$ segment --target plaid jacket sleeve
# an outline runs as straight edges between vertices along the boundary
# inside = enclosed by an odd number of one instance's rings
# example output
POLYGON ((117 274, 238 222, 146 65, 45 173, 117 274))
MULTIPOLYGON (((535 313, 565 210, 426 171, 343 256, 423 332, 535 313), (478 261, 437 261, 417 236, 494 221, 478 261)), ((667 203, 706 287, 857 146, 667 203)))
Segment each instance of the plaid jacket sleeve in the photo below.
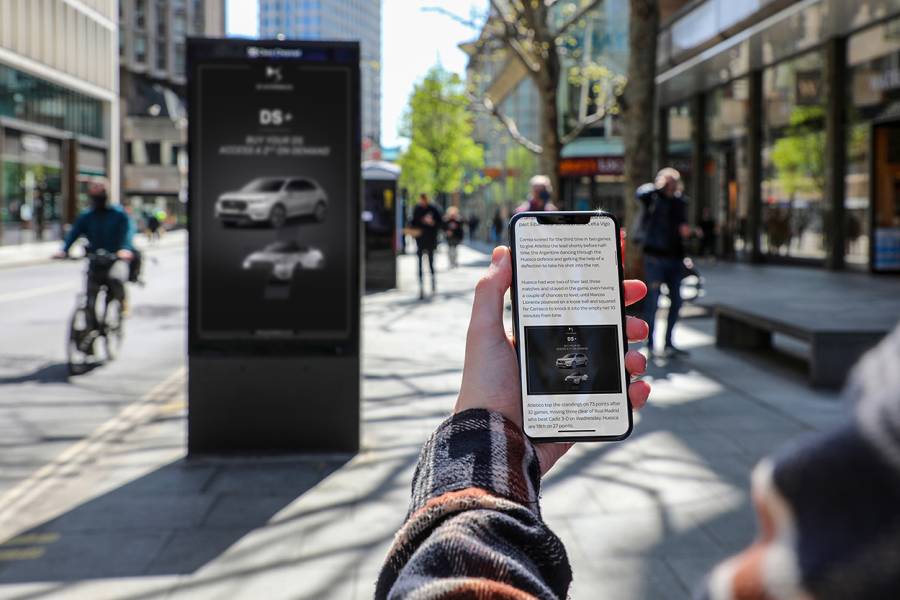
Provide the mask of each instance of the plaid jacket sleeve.
POLYGON ((565 598, 571 581, 571 572, 564 546, 542 521, 538 504, 540 472, 534 448, 517 426, 499 414, 481 410, 469 410, 453 416, 442 424, 423 447, 413 481, 411 503, 407 520, 396 536, 377 583, 376 599, 486 598, 513 599, 538 598, 565 598))

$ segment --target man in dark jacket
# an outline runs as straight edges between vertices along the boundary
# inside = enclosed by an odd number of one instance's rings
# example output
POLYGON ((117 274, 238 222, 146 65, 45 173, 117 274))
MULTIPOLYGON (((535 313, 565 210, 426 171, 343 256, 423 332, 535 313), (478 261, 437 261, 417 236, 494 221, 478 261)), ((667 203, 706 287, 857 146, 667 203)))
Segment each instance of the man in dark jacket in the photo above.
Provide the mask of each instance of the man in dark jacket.
POLYGON ((434 204, 429 201, 427 194, 421 193, 413 211, 410 226, 416 233, 418 265, 418 272, 420 299, 424 299, 423 255, 427 256, 431 279, 432 296, 436 291, 436 282, 434 264, 434 253, 437 247, 439 230, 443 227, 443 216, 441 210, 434 204))
POLYGON ((681 305, 680 287, 684 272, 684 239, 690 235, 690 228, 687 222, 686 202, 680 192, 681 180, 677 169, 665 168, 658 173, 654 184, 646 184, 637 189, 637 198, 642 206, 642 215, 638 233, 642 238, 645 280, 649 290, 644 305, 644 319, 649 323, 648 350, 654 352, 654 328, 661 283, 666 283, 670 302, 665 339, 665 352, 667 356, 685 356, 687 352, 674 346, 672 338, 674 327, 677 322, 681 305))

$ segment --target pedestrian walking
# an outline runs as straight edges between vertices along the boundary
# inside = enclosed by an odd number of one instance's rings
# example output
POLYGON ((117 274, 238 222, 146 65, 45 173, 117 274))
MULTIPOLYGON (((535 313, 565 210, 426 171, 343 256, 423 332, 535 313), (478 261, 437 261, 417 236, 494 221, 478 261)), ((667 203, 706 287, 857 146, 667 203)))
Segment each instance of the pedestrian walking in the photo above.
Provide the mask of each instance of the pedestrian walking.
POLYGON ((503 238, 502 237, 504 224, 501 215, 499 207, 495 212, 491 224, 491 241, 495 243, 501 243, 503 238))
POLYGON ((681 174, 673 168, 664 168, 658 173, 654 183, 643 184, 637 191, 637 199, 641 206, 637 229, 633 238, 643 249, 644 273, 648 291, 644 304, 644 319, 649 323, 648 349, 651 354, 655 352, 654 339, 655 321, 661 285, 666 284, 670 304, 668 311, 664 350, 666 357, 688 356, 688 351, 677 348, 673 342, 673 332, 678 319, 682 301, 680 291, 681 281, 684 276, 685 240, 691 235, 691 229, 687 222, 687 203, 681 191, 681 174))
POLYGON ((421 193, 415 206, 410 223, 410 228, 413 233, 417 246, 418 272, 420 299, 425 299, 424 286, 423 257, 427 257, 428 265, 431 276, 431 287, 432 295, 436 294, 436 280, 434 264, 434 253, 437 247, 438 235, 443 223, 443 216, 439 207, 430 201, 426 193, 421 193))
MULTIPOLYGON (((573 444, 548 443, 534 444, 523 434, 517 357, 504 326, 504 297, 512 279, 509 249, 495 248, 489 269, 477 286, 467 338, 462 384, 453 412, 424 444, 413 477, 410 510, 393 542, 378 579, 374 598, 417 598, 425 600, 455 598, 568 598, 573 576, 565 546, 541 517, 541 479, 573 444)), ((760 531, 752 545, 736 556, 719 564, 704 581, 697 597, 706 600, 759 600, 769 598, 878 600, 900 598, 900 510, 900 374, 900 326, 856 366, 848 390, 856 415, 835 431, 806 439, 759 464, 752 475, 752 496, 760 531)), ((645 405, 650 389, 646 381, 631 381, 627 393, 635 410, 645 405)), ((640 300, 645 288, 639 281, 625 281, 624 294, 626 304, 640 300)), ((631 375, 644 373, 646 360, 630 351, 626 357, 631 375)), ((645 324, 629 320, 629 340, 640 339, 645 324)))
POLYGON ((529 180, 531 191, 527 200, 517 207, 516 213, 528 211, 555 211, 559 209, 552 203, 551 198, 553 190, 549 177, 542 175, 536 175, 529 180))
POLYGON ((477 238, 476 236, 480 222, 480 218, 476 214, 472 214, 469 218, 467 223, 469 231, 469 239, 474 242, 477 238))
POLYGON ((443 225, 448 247, 448 252, 450 267, 454 268, 458 266, 458 246, 462 243, 464 235, 464 224, 462 219, 459 214, 459 209, 455 206, 451 206, 447 209, 443 225))

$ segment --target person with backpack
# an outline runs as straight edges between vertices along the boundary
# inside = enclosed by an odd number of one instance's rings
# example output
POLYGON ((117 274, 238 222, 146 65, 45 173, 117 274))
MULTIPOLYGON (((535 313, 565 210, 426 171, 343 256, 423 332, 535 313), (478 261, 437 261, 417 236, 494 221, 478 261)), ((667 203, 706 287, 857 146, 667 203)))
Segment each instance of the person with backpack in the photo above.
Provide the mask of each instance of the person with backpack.
POLYGON ((654 183, 643 184, 636 192, 641 211, 637 219, 638 227, 632 237, 636 243, 642 247, 645 280, 648 290, 644 305, 643 319, 650 325, 647 343, 649 354, 654 354, 654 328, 661 284, 666 283, 670 304, 668 311, 664 348, 665 356, 674 357, 687 356, 688 352, 673 345, 673 331, 678 319, 682 301, 680 291, 681 281, 684 276, 685 240, 691 235, 691 228, 687 222, 687 203, 681 191, 681 175, 675 168, 663 168, 657 175, 654 183))

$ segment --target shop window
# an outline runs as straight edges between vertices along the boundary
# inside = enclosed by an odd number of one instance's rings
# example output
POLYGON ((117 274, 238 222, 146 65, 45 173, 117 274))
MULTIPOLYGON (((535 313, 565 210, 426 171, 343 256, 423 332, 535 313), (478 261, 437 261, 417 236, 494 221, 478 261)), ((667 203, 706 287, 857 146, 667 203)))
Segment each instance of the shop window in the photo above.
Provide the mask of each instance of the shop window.
POLYGON ((749 114, 749 80, 743 77, 711 91, 706 97, 706 129, 708 137, 702 176, 706 203, 700 210, 699 224, 704 232, 699 249, 701 254, 714 254, 726 257, 745 258, 751 250, 748 230, 749 200, 749 175, 746 148, 746 125, 749 114))
POLYGON ((673 167, 680 172, 684 188, 690 190, 692 175, 693 129, 694 125, 688 102, 669 107, 667 111, 667 136, 668 144, 666 152, 666 164, 661 166, 673 167))
POLYGON ((872 123, 876 121, 883 123, 900 122, 900 17, 850 35, 847 42, 847 114, 845 196, 845 260, 850 264, 867 265, 870 261, 871 212, 870 199, 872 194, 870 172, 884 162, 882 156, 870 157, 872 145, 872 123))
POLYGON ((821 259, 825 257, 828 233, 834 225, 829 222, 830 214, 825 205, 825 140, 824 69, 822 53, 814 52, 766 69, 763 73, 764 116, 763 172, 762 250, 771 255, 808 259, 821 259))

